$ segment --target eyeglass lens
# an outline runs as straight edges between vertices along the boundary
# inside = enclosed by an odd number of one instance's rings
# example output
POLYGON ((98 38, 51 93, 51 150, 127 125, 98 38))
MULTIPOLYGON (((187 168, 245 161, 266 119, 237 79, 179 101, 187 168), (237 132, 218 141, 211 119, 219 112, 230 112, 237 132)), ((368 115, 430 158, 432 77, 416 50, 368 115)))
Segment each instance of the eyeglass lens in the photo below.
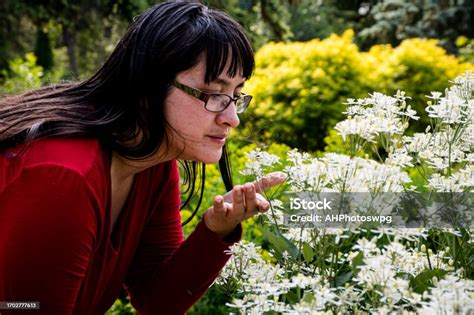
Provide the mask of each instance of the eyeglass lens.
MULTIPOLYGON (((208 99, 206 108, 211 111, 218 112, 225 110, 230 104, 231 103, 233 99, 229 96, 224 94, 212 94, 209 99, 208 99)), ((244 96, 244 97, 239 98, 236 102, 237 111, 238 113, 242 113, 246 109, 248 101, 248 98, 244 96)))

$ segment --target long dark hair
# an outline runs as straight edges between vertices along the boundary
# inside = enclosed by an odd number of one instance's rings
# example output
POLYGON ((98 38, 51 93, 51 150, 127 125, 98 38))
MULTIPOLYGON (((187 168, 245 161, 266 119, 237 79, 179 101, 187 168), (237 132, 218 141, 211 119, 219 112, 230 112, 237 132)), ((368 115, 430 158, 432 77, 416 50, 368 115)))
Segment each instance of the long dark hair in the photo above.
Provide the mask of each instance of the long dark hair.
MULTIPOLYGON (((104 147, 131 159, 143 159, 153 154, 168 141, 166 130, 169 126, 165 119, 163 108, 164 101, 171 85, 177 74, 198 64, 199 57, 205 54, 206 65, 205 82, 209 83, 217 78, 224 70, 228 57, 232 59, 228 73, 231 78, 241 71, 244 78, 249 78, 254 69, 254 56, 252 48, 243 28, 225 13, 210 9, 200 3, 168 2, 154 6, 136 18, 113 52, 98 71, 91 77, 81 82, 48 86, 16 96, 10 96, 0 101, 0 150, 43 137, 60 136, 97 138, 104 147), (140 134, 140 142, 132 141, 140 134)), ((202 177, 200 187, 204 185, 205 166, 199 162, 185 162, 185 176, 190 184, 190 193, 194 194, 197 175, 202 177)), ((232 187, 227 154, 223 149, 223 156, 219 164, 228 190, 232 187)), ((203 197, 201 189, 199 200, 203 197)))

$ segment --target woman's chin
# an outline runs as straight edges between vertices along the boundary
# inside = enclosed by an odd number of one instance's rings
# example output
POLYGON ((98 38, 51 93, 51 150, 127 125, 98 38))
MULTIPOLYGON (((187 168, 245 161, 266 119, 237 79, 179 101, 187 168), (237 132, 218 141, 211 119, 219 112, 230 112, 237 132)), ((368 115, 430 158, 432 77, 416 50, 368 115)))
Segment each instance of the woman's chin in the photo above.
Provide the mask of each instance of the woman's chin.
POLYGON ((211 150, 216 152, 207 152, 202 154, 198 154, 192 157, 186 158, 183 159, 185 160, 198 161, 203 163, 206 164, 213 164, 217 163, 220 159, 222 155, 222 149, 218 150, 211 150))
POLYGON ((203 156, 204 157, 200 160, 204 163, 207 164, 214 164, 218 162, 222 156, 222 146, 221 148, 212 150, 213 151, 209 150, 207 154, 203 156))
POLYGON ((220 159, 221 157, 221 153, 220 155, 213 157, 208 157, 200 159, 198 160, 205 164, 213 164, 217 163, 220 159))

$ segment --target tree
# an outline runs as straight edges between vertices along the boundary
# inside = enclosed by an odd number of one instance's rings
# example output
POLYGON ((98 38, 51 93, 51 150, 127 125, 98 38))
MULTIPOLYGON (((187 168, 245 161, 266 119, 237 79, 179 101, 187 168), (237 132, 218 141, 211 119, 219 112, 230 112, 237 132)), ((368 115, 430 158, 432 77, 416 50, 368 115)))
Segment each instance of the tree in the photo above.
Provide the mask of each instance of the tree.
MULTIPOLYGON (((81 71, 80 63, 84 65, 95 63, 95 59, 82 62, 78 58, 78 46, 82 47, 86 46, 101 53, 105 54, 105 45, 110 43, 101 39, 111 38, 111 29, 125 21, 129 22, 134 15, 148 7, 149 3, 145 0, 64 0, 60 1, 54 0, 21 0, 15 1, 7 0, 0 4, 0 17, 4 17, 1 23, 0 39, 4 38, 8 40, 1 41, 0 48, 2 53, 12 45, 11 35, 7 32, 15 27, 14 20, 27 21, 33 24, 37 34, 36 38, 35 51, 39 58, 38 62, 46 69, 50 68, 52 62, 51 45, 63 46, 67 47, 67 52, 70 72, 73 77, 77 76, 81 71), (60 37, 57 42, 52 43, 50 31, 52 26, 58 28, 60 32, 60 37)), ((5 67, 7 60, 0 59, 0 66, 5 67)))
POLYGON ((289 11, 291 4, 295 1, 287 0, 231 0, 227 1, 219 0, 209 0, 204 2, 210 6, 227 12, 243 25, 248 32, 252 42, 256 49, 260 47, 264 44, 270 41, 289 41, 293 36, 289 25, 289 21, 291 16, 289 11))
POLYGON ((458 1, 445 1, 411 0, 407 1, 397 0, 386 0, 384 1, 377 1, 373 6, 369 6, 369 12, 362 22, 357 36, 357 40, 360 47, 364 49, 368 49, 375 44, 389 44, 396 46, 405 39, 415 37, 440 39, 443 47, 452 53, 457 51, 455 42, 458 37, 462 35, 470 38, 474 37, 474 30, 471 25, 474 25, 474 0, 458 1))
POLYGON ((354 27, 362 17, 358 12, 362 2, 360 1, 353 1, 321 0, 317 1, 311 0, 303 0, 292 4, 290 10, 291 14, 290 25, 292 31, 294 35, 293 41, 305 41, 317 38, 327 38, 332 33, 341 34, 344 30, 354 27))

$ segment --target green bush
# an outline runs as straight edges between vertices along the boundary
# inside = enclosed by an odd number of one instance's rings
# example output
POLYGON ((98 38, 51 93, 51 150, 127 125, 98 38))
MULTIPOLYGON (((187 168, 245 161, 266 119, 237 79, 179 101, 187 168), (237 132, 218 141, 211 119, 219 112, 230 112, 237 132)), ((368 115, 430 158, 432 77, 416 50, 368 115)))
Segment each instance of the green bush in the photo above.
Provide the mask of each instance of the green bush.
POLYGON ((18 93, 25 90, 37 88, 41 86, 41 79, 43 76, 43 68, 36 65, 37 59, 33 53, 27 53, 24 58, 15 58, 9 62, 9 70, 2 70, 2 75, 4 79, 0 86, 0 97, 11 94, 18 93))
POLYGON ((244 90, 254 96, 254 100, 246 115, 242 121, 244 129, 243 134, 252 137, 259 141, 283 143, 293 147, 297 147, 306 150, 323 149, 323 140, 327 132, 341 117, 340 113, 343 109, 342 103, 348 96, 361 96, 367 92, 363 89, 364 83, 364 68, 363 61, 356 45, 351 42, 353 33, 349 31, 340 36, 333 35, 327 39, 323 40, 316 39, 305 43, 270 43, 260 49, 256 55, 256 71, 244 90))
POLYGON ((135 315, 136 311, 130 303, 129 297, 128 296, 126 297, 117 299, 112 306, 105 314, 106 315, 135 315))
POLYGON ((458 48, 458 54, 460 59, 466 62, 474 63, 474 39, 468 39, 467 37, 463 36, 459 36, 456 41, 456 45, 458 48))
POLYGON ((316 39, 307 42, 285 43, 271 43, 262 47, 256 54, 256 70, 254 76, 248 82, 244 91, 255 96, 253 101, 242 121, 244 128, 241 134, 255 141, 265 143, 278 142, 307 151, 323 150, 324 146, 324 139, 337 121, 342 118, 341 113, 344 109, 343 103, 348 97, 357 98, 365 96, 375 90, 391 95, 395 94, 398 89, 404 90, 412 99, 411 104, 422 116, 421 123, 416 126, 417 130, 423 129, 427 122, 423 109, 426 102, 424 94, 432 90, 442 90, 449 85, 448 81, 468 69, 474 69, 474 64, 463 63, 438 46, 436 40, 412 39, 405 40, 396 48, 386 45, 373 46, 369 52, 361 52, 353 42, 353 33, 350 29, 340 36, 333 35, 323 40, 316 39))
POLYGON ((372 72, 375 91, 376 90, 389 95, 393 95, 398 90, 404 90, 408 96, 412 97, 410 103, 420 116, 420 120, 411 124, 411 130, 421 132, 429 125, 429 120, 424 109, 428 100, 425 95, 432 91, 442 91, 450 85, 449 81, 469 69, 474 69, 474 65, 469 63, 463 63, 453 55, 448 55, 444 49, 438 46, 438 40, 413 38, 403 41, 398 47, 394 48, 390 46, 373 46, 366 55, 369 61, 368 65, 372 72))
MULTIPOLYGON (((60 82, 64 76, 64 67, 58 65, 48 71, 44 71, 43 67, 38 64, 38 59, 35 54, 30 52, 26 54, 24 58, 17 58, 13 59, 8 62, 8 69, 0 70, 0 97, 11 95, 38 88, 42 86, 60 82)), ((58 50, 58 55, 61 56, 61 55, 58 50)))

